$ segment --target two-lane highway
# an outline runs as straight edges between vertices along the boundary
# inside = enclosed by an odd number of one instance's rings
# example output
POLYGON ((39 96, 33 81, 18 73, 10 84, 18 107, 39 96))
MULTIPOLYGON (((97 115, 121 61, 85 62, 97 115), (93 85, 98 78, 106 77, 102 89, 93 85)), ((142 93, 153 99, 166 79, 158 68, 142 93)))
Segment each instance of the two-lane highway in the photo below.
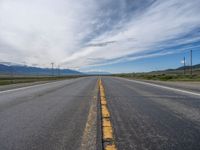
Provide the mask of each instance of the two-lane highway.
POLYGON ((199 150, 200 148, 200 96, 186 93, 175 90, 169 89, 164 87, 154 86, 140 82, 127 80, 126 79, 118 78, 105 77, 102 79, 105 87, 106 95, 115 133, 115 138, 117 146, 119 150, 199 150))
POLYGON ((28 87, 0 92, 0 150, 92 150, 101 149, 102 141, 116 145, 118 150, 199 150, 200 146, 200 98, 199 93, 189 91, 185 88, 179 89, 168 87, 164 85, 157 85, 120 78, 106 77, 101 77, 101 88, 104 92, 99 93, 97 81, 99 77, 83 77, 85 78, 74 79, 61 81, 28 87), (109 137, 113 135, 109 142, 105 139, 101 140, 102 136, 109 137), (101 116, 100 109, 102 109, 102 113, 106 116, 101 116), (105 130, 108 125, 110 130, 105 130), (100 95, 102 100, 100 106, 100 95), (101 127, 104 127, 102 131, 101 127))

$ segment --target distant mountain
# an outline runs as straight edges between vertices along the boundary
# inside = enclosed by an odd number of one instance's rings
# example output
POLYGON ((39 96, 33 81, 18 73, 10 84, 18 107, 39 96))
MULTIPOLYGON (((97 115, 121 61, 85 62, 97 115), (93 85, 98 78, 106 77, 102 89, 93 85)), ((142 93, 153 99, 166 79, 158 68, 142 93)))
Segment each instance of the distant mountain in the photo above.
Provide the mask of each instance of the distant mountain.
POLYGON ((93 71, 89 72, 84 72, 84 74, 91 75, 110 75, 112 73, 106 72, 96 71, 93 71))
MULTIPOLYGON (((52 75, 52 69, 48 68, 43 68, 27 66, 16 65, 4 64, 0 64, 0 74, 7 74, 24 75, 52 75)), ((69 69, 54 69, 53 72, 54 75, 82 75, 83 73, 73 70, 69 69)))
MULTIPOLYGON (((193 67, 191 68, 196 69, 200 69, 200 64, 196 64, 198 65, 193 65, 193 67)), ((182 67, 180 67, 174 70, 183 70, 184 69, 183 65, 182 67)), ((189 69, 190 67, 191 66, 186 66, 185 65, 185 69, 189 69)))
MULTIPOLYGON (((181 73, 184 69, 183 65, 182 67, 180 67, 173 69, 167 69, 165 70, 153 71, 149 73, 179 73, 177 72, 181 73)), ((197 64, 192 66, 193 70, 194 71, 200 71, 200 64, 197 64)), ((185 66, 185 70, 190 70, 190 68, 191 66, 185 66)))

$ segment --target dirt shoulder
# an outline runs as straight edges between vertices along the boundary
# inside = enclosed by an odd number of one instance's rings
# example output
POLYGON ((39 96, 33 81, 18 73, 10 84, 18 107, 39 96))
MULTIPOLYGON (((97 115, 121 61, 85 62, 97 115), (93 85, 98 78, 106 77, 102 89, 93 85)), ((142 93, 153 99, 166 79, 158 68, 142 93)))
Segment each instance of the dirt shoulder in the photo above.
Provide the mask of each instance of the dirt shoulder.
POLYGON ((157 84, 166 86, 175 88, 182 89, 195 92, 200 92, 200 82, 196 82, 184 81, 163 81, 147 80, 142 80, 140 81, 145 81, 145 82, 157 84))

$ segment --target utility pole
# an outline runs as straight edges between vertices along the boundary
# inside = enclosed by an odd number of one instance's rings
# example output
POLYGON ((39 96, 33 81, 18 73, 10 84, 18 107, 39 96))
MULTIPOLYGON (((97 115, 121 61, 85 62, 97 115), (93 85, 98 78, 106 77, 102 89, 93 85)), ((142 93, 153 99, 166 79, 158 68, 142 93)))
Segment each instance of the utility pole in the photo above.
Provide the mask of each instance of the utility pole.
MULTIPOLYGON (((36 69, 38 69, 36 73, 36 76, 39 77, 40 71, 39 73, 39 68, 36 69)), ((36 67, 38 67, 37 63, 35 66, 36 67)))
POLYGON ((190 62, 191 62, 190 66, 191 64, 190 69, 190 73, 192 76, 193 71, 193 67, 192 64, 193 66, 192 55, 192 49, 190 52, 190 62))
POLYGON ((54 76, 54 63, 53 62, 51 63, 52 67, 52 76, 54 76))
POLYGON ((14 83, 14 70, 12 65, 11 64, 10 69, 11 81, 11 83, 14 83))
POLYGON ((183 67, 184 71, 184 76, 186 72, 185 64, 186 66, 185 56, 184 58, 184 63, 183 61, 184 65, 184 69, 183 67))
POLYGON ((60 76, 60 65, 58 65, 58 76, 60 76))

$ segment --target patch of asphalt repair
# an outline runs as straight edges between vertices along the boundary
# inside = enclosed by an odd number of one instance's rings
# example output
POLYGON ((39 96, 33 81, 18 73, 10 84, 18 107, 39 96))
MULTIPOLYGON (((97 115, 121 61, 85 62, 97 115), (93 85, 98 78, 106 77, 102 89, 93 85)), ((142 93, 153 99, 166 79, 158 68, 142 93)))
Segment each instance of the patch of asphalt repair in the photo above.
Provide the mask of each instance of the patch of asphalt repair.
POLYGON ((101 120, 99 113, 100 115, 100 106, 98 99, 99 101, 99 93, 98 80, 95 87, 95 88, 93 92, 93 98, 90 105, 90 108, 87 121, 83 135, 81 145, 80 150, 102 150, 101 132, 100 118, 101 120))

